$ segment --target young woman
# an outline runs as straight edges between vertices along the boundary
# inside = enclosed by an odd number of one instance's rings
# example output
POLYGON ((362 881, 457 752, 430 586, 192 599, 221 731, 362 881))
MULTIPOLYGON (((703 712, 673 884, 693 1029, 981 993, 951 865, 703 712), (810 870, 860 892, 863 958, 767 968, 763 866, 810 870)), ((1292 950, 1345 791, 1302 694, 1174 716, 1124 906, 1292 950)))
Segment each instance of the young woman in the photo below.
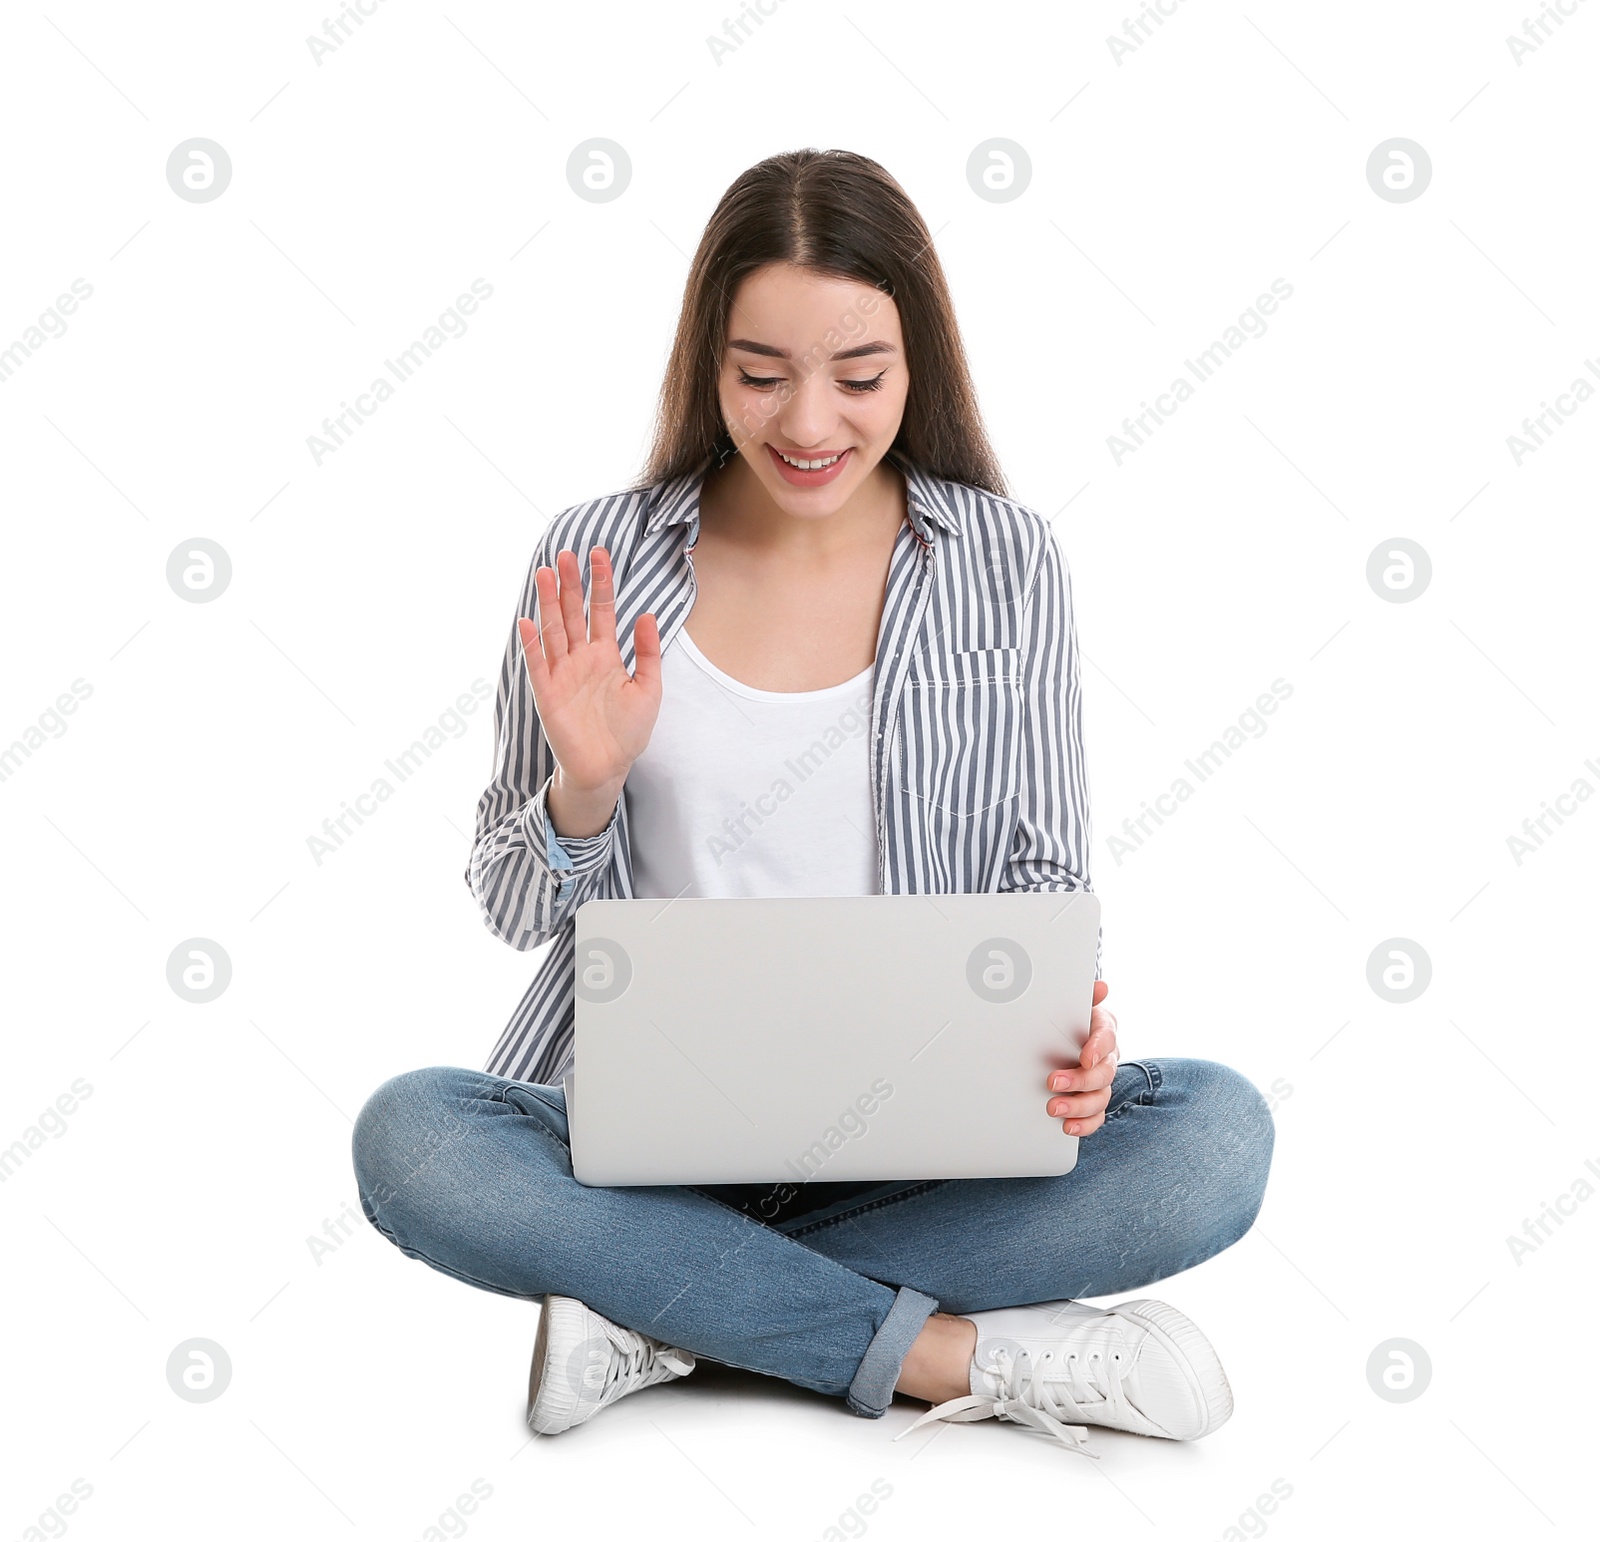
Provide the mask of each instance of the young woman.
POLYGON ((936 1405, 920 1419, 1001 1417, 1082 1447, 1090 1423, 1179 1440, 1207 1434, 1232 1412, 1229 1384, 1206 1337, 1174 1307, 1142 1298, 1099 1310, 1074 1299, 1133 1290, 1209 1259, 1248 1230, 1261 1203, 1274 1137, 1267 1106, 1248 1080, 1213 1061, 1167 1058, 1121 1063, 1101 978, 1082 1059, 1039 1086, 1039 1113, 1084 1139, 1075 1168, 1062 1178, 587 1188, 572 1178, 562 1077, 571 1063, 575 909, 588 898, 1088 890, 1090 828, 1068 570, 1048 522, 1009 497, 982 428, 946 284, 927 229, 898 182, 861 155, 807 150, 770 157, 735 180, 713 213, 690 272, 649 464, 637 486, 563 511, 536 550, 498 684, 496 772, 481 801, 466 879, 491 931, 519 950, 556 940, 483 1072, 441 1066, 392 1077, 364 1105, 352 1149, 365 1215, 406 1254, 479 1288, 542 1301, 527 1410, 535 1432, 561 1432, 635 1389, 692 1371, 696 1355, 787 1379, 880 1418, 897 1392, 936 1405), (798 789, 788 766, 806 746, 820 747, 798 789))

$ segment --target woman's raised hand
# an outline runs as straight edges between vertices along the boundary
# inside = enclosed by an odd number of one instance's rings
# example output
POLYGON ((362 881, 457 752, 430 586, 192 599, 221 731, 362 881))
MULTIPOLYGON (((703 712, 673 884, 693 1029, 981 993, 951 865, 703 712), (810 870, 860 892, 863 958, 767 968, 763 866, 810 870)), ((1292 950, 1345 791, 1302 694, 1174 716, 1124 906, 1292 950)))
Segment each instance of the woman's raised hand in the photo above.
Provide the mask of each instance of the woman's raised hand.
POLYGON ((613 574, 607 549, 598 545, 590 550, 591 581, 587 630, 578 555, 569 549, 558 551, 556 569, 540 566, 535 574, 541 624, 519 617, 518 627, 540 722, 558 767, 558 779, 567 793, 581 796, 610 794, 613 804, 631 765, 647 745, 658 714, 662 695, 660 638, 654 613, 641 614, 634 625, 635 670, 631 677, 623 663, 618 641, 613 574))

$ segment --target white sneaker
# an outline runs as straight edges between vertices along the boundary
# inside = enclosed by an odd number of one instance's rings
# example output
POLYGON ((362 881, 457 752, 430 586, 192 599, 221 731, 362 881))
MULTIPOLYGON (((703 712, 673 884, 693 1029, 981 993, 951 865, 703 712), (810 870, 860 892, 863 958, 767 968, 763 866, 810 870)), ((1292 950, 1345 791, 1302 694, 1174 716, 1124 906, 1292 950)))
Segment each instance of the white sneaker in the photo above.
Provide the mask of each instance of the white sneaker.
POLYGON ((688 1374, 697 1362, 692 1354, 611 1322, 576 1298, 547 1293, 544 1297, 530 1372, 527 1421, 536 1434, 556 1434, 586 1421, 601 1409, 640 1388, 688 1374))
POLYGON ((977 1324, 978 1335, 969 1375, 971 1394, 932 1407, 896 1439, 933 1420, 969 1421, 992 1417, 1029 1425, 1086 1456, 1087 1423, 1168 1439, 1193 1440, 1222 1425, 1232 1413, 1232 1392, 1215 1351, 1195 1324, 1170 1305, 1141 1298, 1104 1310, 1068 1300, 965 1314, 977 1324))

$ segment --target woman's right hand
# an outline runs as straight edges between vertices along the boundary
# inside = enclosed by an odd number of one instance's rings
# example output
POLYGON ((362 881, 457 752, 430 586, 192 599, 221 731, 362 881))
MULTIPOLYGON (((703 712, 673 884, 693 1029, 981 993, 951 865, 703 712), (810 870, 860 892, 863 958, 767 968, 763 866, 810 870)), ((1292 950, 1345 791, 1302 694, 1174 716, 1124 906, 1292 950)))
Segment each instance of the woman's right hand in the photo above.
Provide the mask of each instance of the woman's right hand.
POLYGON ((568 548, 557 553, 557 567, 540 566, 535 574, 541 624, 519 617, 518 628, 540 722, 558 767, 557 781, 570 805, 610 798, 608 814, 635 759, 646 748, 658 714, 662 695, 660 641, 655 614, 644 613, 634 622, 635 670, 630 677, 618 644, 613 574, 607 549, 597 546, 590 551, 591 579, 587 633, 578 556, 568 548))

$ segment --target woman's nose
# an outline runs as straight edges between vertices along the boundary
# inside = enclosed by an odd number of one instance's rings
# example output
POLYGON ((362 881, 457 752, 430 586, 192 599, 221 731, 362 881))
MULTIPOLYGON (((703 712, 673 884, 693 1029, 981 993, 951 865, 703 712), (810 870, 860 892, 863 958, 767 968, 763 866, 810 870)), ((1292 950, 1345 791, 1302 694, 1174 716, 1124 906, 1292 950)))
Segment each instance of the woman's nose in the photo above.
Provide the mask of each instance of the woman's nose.
POLYGON ((799 449, 827 448, 827 436, 833 431, 838 419, 837 410, 826 395, 832 384, 819 375, 802 382, 794 388, 778 414, 778 426, 783 436, 799 449))

